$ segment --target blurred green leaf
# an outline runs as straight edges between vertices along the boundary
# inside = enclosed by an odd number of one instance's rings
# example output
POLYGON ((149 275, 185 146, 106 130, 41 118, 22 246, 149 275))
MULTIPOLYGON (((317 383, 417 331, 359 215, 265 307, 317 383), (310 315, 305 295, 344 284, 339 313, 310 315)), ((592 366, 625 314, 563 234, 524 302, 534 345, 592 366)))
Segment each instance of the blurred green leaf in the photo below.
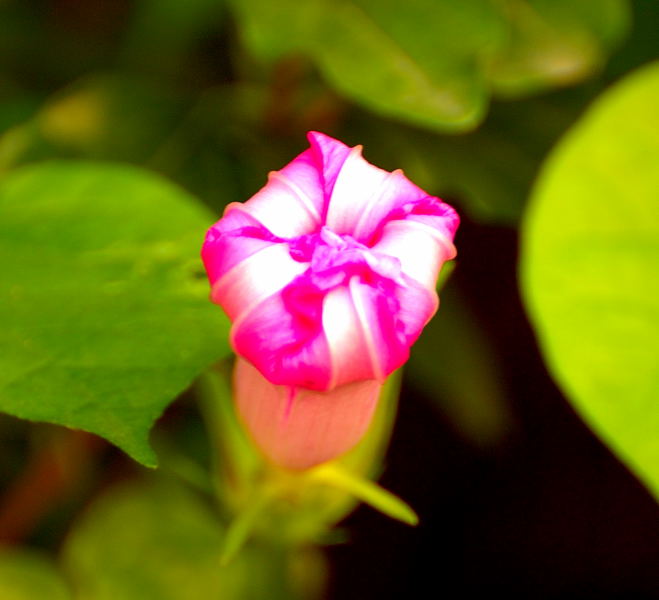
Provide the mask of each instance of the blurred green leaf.
POLYGON ((165 407, 207 366, 227 352, 228 324, 221 311, 209 302, 207 284, 198 255, 204 232, 213 219, 192 197, 153 175, 130 167, 79 162, 43 164, 19 170, 3 180, 0 189, 0 302, 0 410, 22 418, 65 425, 102 435, 145 465, 155 466, 156 458, 148 444, 148 431, 165 407))
POLYGON ((157 85, 150 85, 133 77, 106 74, 85 77, 56 92, 24 121, 17 123, 0 136, 0 171, 5 171, 20 165, 52 158, 85 158, 142 162, 154 155, 180 121, 183 112, 184 102, 157 85))
MULTIPOLYGON (((113 489, 94 504, 83 518, 76 523, 63 549, 64 567, 80 597, 91 600, 197 600, 201 598, 215 598, 243 600, 288 600, 295 597, 289 585, 290 563, 283 549, 248 546, 227 567, 220 564, 224 527, 212 510, 199 497, 173 484, 161 481, 153 484, 131 484, 113 489)), ((314 588, 310 578, 323 574, 317 570, 306 573, 309 589, 314 588)))
POLYGON ((72 598, 62 577, 54 565, 46 557, 31 551, 11 549, 0 549, 0 597, 4 600, 34 600, 38 599, 59 600, 66 600, 72 598))
POLYGON ((354 0, 330 5, 319 22, 311 50, 317 64, 327 79, 337 90, 378 113, 439 130, 462 130, 471 128, 482 119, 486 106, 486 84, 478 64, 489 48, 495 46, 503 34, 501 19, 488 0, 472 0, 468 2, 437 2, 433 0, 413 0, 402 5, 396 0, 354 0))
POLYGON ((33 147, 25 158, 31 160, 54 156, 66 156, 141 162, 151 157, 179 123, 185 111, 185 101, 161 86, 149 83, 135 77, 118 74, 95 74, 78 80, 53 94, 30 123, 34 130, 33 147))
POLYGON ((464 131, 472 128, 483 119, 492 87, 511 95, 571 83, 586 76, 601 65, 610 49, 626 32, 629 20, 625 0, 606 0, 595 5, 587 0, 497 0, 414 0, 403 3, 392 0, 311 0, 302 4, 291 0, 275 3, 264 0, 230 0, 246 43, 256 57, 268 63, 294 52, 308 56, 332 86, 342 94, 375 112, 439 131, 464 131))
POLYGON ((602 67, 605 58, 609 50, 619 43, 630 27, 630 12, 628 4, 620 0, 506 0, 499 0, 499 4, 509 25, 509 32, 505 42, 491 57, 488 72, 496 92, 506 96, 516 96, 555 86, 566 85, 580 80, 602 67))
MULTIPOLYGON (((14 125, 0 136, 0 172, 30 163, 53 158, 77 158, 126 161, 141 164, 166 175, 218 211, 233 199, 248 197, 236 190, 244 163, 234 159, 231 154, 245 139, 227 139, 227 123, 253 130, 259 125, 246 121, 245 112, 252 116, 263 107, 253 101, 254 94, 234 94, 235 86, 220 86, 209 88, 197 96, 179 92, 145 78, 120 72, 91 75, 80 79, 51 95, 44 104, 33 110, 20 122, 12 113, 13 103, 0 103, 0 131, 6 106, 8 125, 14 125)), ((262 167, 254 174, 260 178, 267 167, 262 167)))
POLYGON ((478 66, 479 58, 503 33, 500 17, 488 0, 474 0, 464 3, 435 2, 431 0, 415 0, 402 6, 394 0, 359 0, 335 2, 311 0, 301 12, 299 3, 290 0, 274 5, 264 0, 237 1, 233 4, 241 22, 247 43, 257 56, 273 60, 289 52, 298 51, 308 54, 335 88, 352 99, 379 113, 400 118, 439 130, 469 128, 480 119, 485 108, 484 83, 478 66), (281 23, 281 27, 272 27, 273 18, 281 23))
POLYGON ((526 303, 551 370, 585 420, 659 496, 659 266, 659 113, 656 106, 659 95, 659 63, 654 63, 620 82, 598 100, 553 152, 537 184, 525 223, 521 272, 526 303))
POLYGON ((304 51, 309 43, 309 39, 314 33, 315 23, 322 13, 324 0, 310 0, 306 2, 297 2, 293 0, 282 0, 276 3, 269 0, 227 0, 238 20, 243 39, 251 51, 259 60, 269 63, 291 53, 304 51))

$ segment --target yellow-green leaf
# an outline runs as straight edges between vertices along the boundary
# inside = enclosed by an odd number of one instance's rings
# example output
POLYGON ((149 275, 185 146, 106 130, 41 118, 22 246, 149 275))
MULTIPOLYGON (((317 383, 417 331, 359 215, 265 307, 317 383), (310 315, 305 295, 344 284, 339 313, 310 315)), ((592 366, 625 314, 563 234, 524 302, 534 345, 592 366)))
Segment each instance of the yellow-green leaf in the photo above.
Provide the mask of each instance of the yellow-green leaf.
POLYGON ((527 306, 551 371, 580 414, 601 437, 654 492, 659 496, 659 110, 659 63, 655 63, 623 79, 599 99, 553 151, 537 183, 524 225, 521 276, 527 306))

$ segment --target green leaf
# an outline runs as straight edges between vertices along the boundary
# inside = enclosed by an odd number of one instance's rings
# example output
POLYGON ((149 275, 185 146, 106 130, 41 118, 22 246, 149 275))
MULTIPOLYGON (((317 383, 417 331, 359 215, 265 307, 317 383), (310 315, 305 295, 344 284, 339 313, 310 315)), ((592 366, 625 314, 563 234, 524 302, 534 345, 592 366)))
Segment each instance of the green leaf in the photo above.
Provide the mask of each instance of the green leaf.
POLYGON ((609 50, 618 44, 630 26, 630 12, 628 4, 620 0, 509 0, 503 0, 500 4, 509 24, 509 33, 504 44, 491 57, 488 71, 496 92, 505 96, 519 96, 547 88, 573 83, 600 69, 609 50))
POLYGON ((1 549, 0 554, 0 597, 4 600, 33 600, 37 599, 60 600, 66 600, 72 598, 62 577, 52 562, 42 555, 30 551, 11 549, 1 549))
POLYGON ((623 0, 605 0, 595 6, 588 0, 462 0, 410 0, 404 3, 394 0, 312 0, 302 3, 289 0, 273 3, 266 0, 230 0, 244 39, 254 55, 268 64, 288 54, 302 54, 311 59, 331 86, 348 98, 379 114, 438 131, 462 131, 474 128, 484 117, 493 88, 508 95, 517 94, 574 82, 588 75, 600 66, 611 48, 625 33, 628 24, 627 5, 623 0))
POLYGON ((472 127, 483 118, 486 106, 486 83, 480 69, 479 60, 490 47, 496 45, 503 32, 501 19, 490 3, 485 0, 457 3, 416 0, 405 3, 404 8, 395 0, 360 0, 353 2, 343 2, 329 9, 319 23, 312 54, 327 79, 337 90, 380 114, 399 118, 437 130, 464 130, 472 127))
POLYGON ((294 0, 282 0, 276 3, 269 0, 227 0, 238 20, 241 30, 242 37, 252 53, 263 62, 270 63, 288 54, 305 51, 309 44, 309 37, 313 35, 317 21, 322 14, 324 0, 309 0, 305 2, 298 2, 294 0))
POLYGON ((220 310, 208 301, 208 287, 198 255, 204 233, 213 218, 195 200, 179 189, 153 175, 131 167, 79 162, 42 164, 15 172, 0 183, 0 410, 21 418, 65 425, 101 435, 147 466, 156 466, 156 458, 148 443, 148 431, 170 401, 180 394, 203 369, 226 353, 228 325, 220 310))
MULTIPOLYGON (((75 525, 63 548, 64 566, 81 598, 97 600, 195 600, 201 598, 221 598, 225 600, 259 600, 265 596, 274 600, 294 597, 288 579, 290 572, 289 558, 281 549, 265 546, 248 546, 226 566, 220 565, 224 536, 224 527, 210 507, 197 496, 172 483, 160 481, 149 484, 130 484, 115 488, 99 499, 75 525)), ((304 575, 311 587, 310 579, 319 575, 317 569, 304 575)))
POLYGON ((470 128, 482 117, 485 107, 485 84, 478 62, 484 51, 497 42, 503 33, 501 17, 487 0, 472 0, 466 3, 436 2, 432 0, 414 0, 402 6, 395 0, 358 0, 335 2, 312 0, 300 11, 300 3, 289 0, 275 5, 264 0, 251 0, 247 2, 233 2, 247 42, 258 57, 273 59, 290 52, 300 52, 309 55, 332 86, 348 97, 383 115, 396 117, 435 129, 448 130, 470 128), (274 19, 281 27, 271 26, 274 19))
POLYGON ((57 157, 83 157, 98 160, 120 160, 139 163, 151 158, 162 146, 180 121, 185 107, 184 102, 169 91, 142 78, 117 74, 95 74, 78 80, 53 94, 33 117, 12 129, 0 138, 0 157, 7 155, 0 166, 5 167, 57 157), (25 139, 18 139, 22 143, 17 147, 17 135, 25 139), (142 110, 145 105, 151 107, 146 113, 142 110))
POLYGON ((659 95, 659 63, 654 63, 622 81, 602 96, 554 150, 535 188, 524 226, 521 274, 526 303, 551 370, 581 415, 612 449, 659 495, 659 258, 659 113, 656 106, 659 95))

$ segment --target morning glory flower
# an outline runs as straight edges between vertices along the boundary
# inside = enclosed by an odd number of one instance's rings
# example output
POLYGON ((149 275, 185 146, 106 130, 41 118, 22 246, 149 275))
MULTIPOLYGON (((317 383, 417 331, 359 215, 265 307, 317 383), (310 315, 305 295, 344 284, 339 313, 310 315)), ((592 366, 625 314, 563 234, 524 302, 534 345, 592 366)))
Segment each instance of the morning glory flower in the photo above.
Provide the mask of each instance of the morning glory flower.
POLYGON ((231 340, 234 350, 273 384, 325 391, 356 381, 376 380, 381 382, 408 359, 410 347, 439 306, 435 285, 442 264, 455 256, 453 237, 460 219, 452 208, 410 182, 399 169, 389 173, 370 164, 362 156, 362 146, 352 148, 319 132, 308 133, 310 147, 279 171, 270 173, 267 185, 245 203, 232 203, 226 208, 223 218, 210 228, 201 252, 212 288, 211 299, 223 307, 232 322, 231 340))
POLYGON ((211 286, 211 300, 222 306, 232 322, 231 343, 238 356, 234 377, 234 394, 238 412, 258 446, 271 461, 291 469, 305 469, 338 456, 355 445, 369 427, 384 380, 407 360, 410 347, 439 306, 435 285, 442 264, 456 255, 453 238, 460 219, 450 206, 411 183, 400 170, 388 172, 370 164, 362 156, 362 146, 352 148, 322 133, 308 133, 310 147, 279 171, 270 173, 267 184, 248 201, 228 205, 222 218, 209 229, 201 252, 211 286))

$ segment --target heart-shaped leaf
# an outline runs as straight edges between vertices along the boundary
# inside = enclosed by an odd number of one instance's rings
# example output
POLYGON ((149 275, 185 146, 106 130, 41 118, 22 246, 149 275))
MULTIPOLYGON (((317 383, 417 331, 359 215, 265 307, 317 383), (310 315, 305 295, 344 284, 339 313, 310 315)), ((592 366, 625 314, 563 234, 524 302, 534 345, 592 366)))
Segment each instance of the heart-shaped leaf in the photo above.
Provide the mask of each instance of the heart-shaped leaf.
POLYGON ((199 247, 212 217, 194 198, 158 177, 133 167, 77 162, 31 166, 9 175, 0 185, 0 410, 18 417, 79 428, 103 436, 145 465, 155 466, 156 458, 148 443, 148 431, 164 409, 204 368, 228 352, 227 340, 228 324, 221 312, 207 300, 208 288, 199 257, 199 247))
POLYGON ((551 370, 581 415, 655 493, 659 495, 659 110, 659 62, 625 78, 595 103, 552 153, 536 186, 525 222, 521 271, 526 302, 551 370))

